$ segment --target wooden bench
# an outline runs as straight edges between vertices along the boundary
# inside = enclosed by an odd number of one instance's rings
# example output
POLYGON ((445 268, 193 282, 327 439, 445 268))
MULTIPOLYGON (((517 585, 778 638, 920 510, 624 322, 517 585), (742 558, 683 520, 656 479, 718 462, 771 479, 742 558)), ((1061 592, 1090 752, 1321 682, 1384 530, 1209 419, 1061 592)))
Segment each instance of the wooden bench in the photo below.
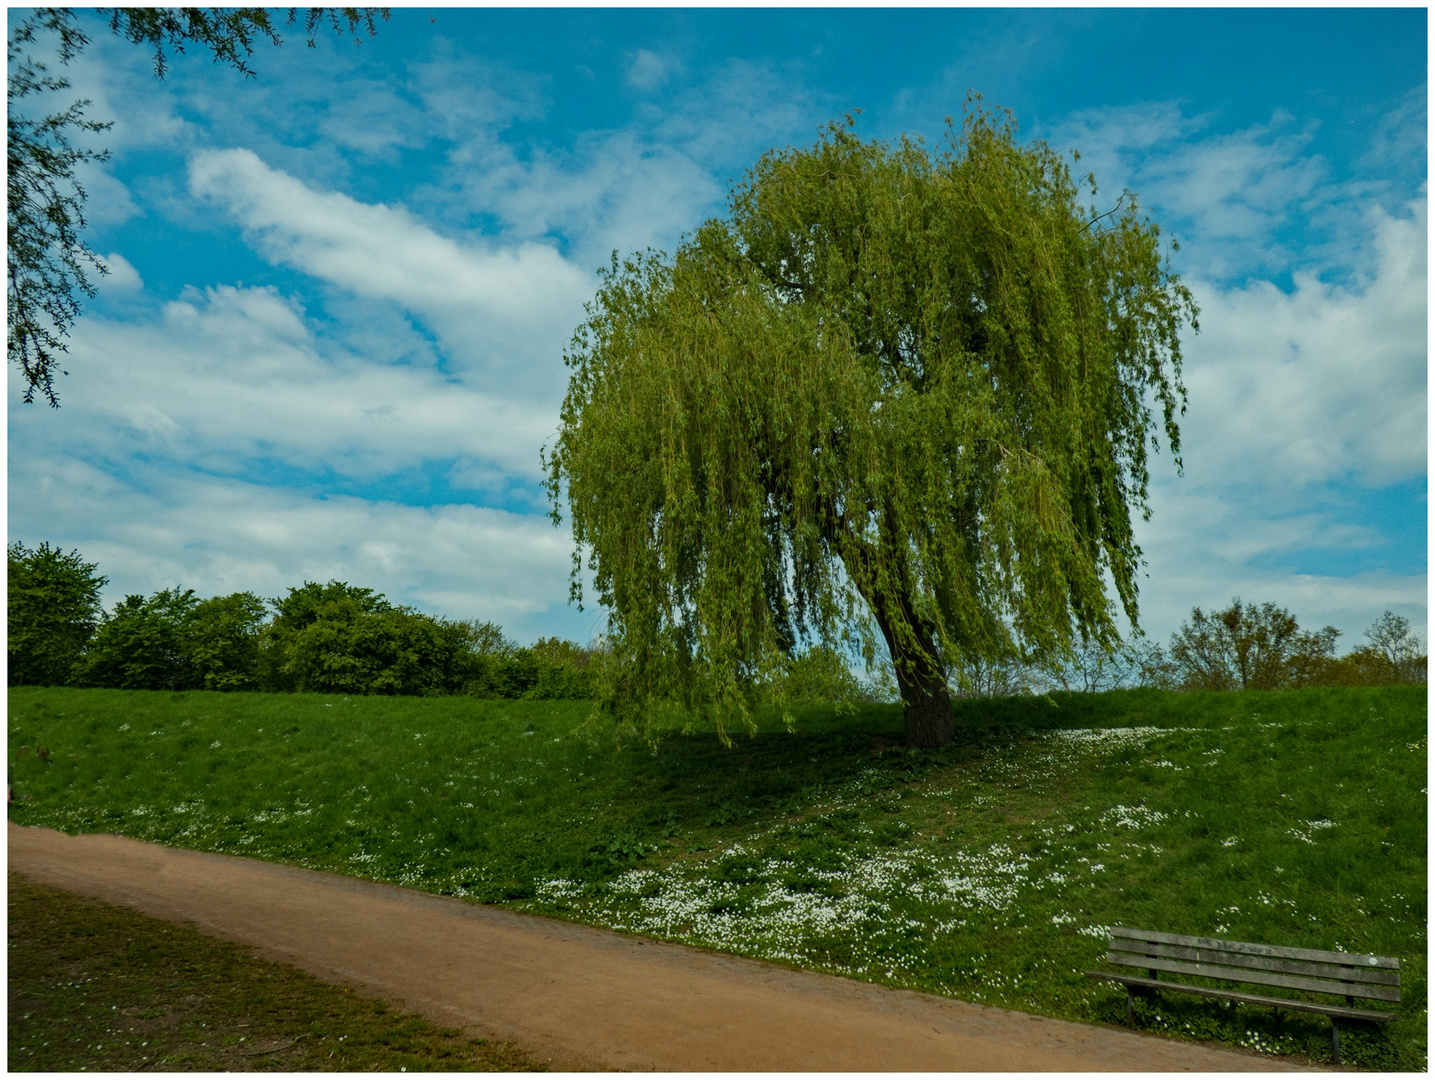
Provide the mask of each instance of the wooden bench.
POLYGON ((1112 927, 1106 960, 1109 964, 1147 970, 1147 976, 1101 971, 1086 971, 1089 977, 1125 984, 1127 991, 1126 1020, 1134 1027, 1133 994, 1154 994, 1155 990, 1176 991, 1252 1004, 1323 1014, 1331 1018, 1334 1062, 1340 1064, 1339 1025, 1341 1019, 1381 1023, 1395 1019, 1395 1012, 1355 1008, 1355 998, 1399 1003, 1399 958, 1275 946, 1112 927), (1345 998, 1344 1006, 1159 980, 1159 972, 1198 976, 1231 983, 1305 991, 1345 998))

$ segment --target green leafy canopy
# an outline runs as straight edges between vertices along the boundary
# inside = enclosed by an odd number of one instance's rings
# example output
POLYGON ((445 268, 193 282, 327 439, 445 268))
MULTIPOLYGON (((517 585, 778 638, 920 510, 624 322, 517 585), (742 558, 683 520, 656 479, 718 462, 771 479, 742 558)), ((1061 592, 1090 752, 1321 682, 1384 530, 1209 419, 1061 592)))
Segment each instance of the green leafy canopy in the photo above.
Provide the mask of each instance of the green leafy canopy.
POLYGON ((599 705, 619 718, 652 727, 666 712, 706 711, 721 734, 747 716, 757 691, 800 639, 862 650, 870 660, 882 632, 909 707, 924 666, 941 679, 954 659, 1062 651, 1078 636, 1111 645, 1118 639, 1106 576, 1134 626, 1140 553, 1129 522, 1133 509, 1147 514, 1148 455, 1161 431, 1179 456, 1181 329, 1198 310, 1161 251, 1158 231, 1127 192, 1105 214, 1084 206, 1066 160, 1042 143, 1019 144, 1011 116, 973 100, 935 152, 907 136, 892 143, 859 140, 852 119, 827 125, 814 147, 767 152, 734 188, 725 218, 705 222, 670 258, 651 252, 612 262, 566 357, 572 375, 557 438, 544 457, 555 522, 565 493, 576 545, 572 595, 581 602, 580 555, 586 550, 613 640, 599 705))

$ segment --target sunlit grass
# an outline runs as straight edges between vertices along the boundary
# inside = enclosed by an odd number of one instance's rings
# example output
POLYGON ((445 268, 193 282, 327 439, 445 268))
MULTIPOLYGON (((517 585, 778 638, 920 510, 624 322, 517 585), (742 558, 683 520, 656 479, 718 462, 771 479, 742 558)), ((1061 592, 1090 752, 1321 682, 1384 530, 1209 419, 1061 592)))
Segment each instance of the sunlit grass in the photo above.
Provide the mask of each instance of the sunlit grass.
MULTIPOLYGON (((1107 927, 1121 924, 1292 945, 1397 955, 1404 961, 1401 1019, 1376 1032, 1354 1027, 1341 1038, 1344 1059, 1363 1068, 1425 1069, 1426 845, 1426 711, 1421 689, 1172 695, 1152 691, 961 704, 962 742, 937 753, 901 749, 899 711, 874 705, 851 717, 811 709, 790 736, 773 720, 729 751, 710 737, 672 735, 656 748, 591 741, 573 732, 587 713, 582 703, 12 690, 9 747, 47 745, 49 766, 27 754, 13 771, 23 797, 11 817, 70 830, 107 831, 351 873, 812 968, 1089 1022, 1122 1020, 1125 993, 1080 974, 1101 964, 1107 927)), ((1167 995, 1138 1010, 1142 1027, 1262 1050, 1329 1059, 1329 1021, 1167 995)))

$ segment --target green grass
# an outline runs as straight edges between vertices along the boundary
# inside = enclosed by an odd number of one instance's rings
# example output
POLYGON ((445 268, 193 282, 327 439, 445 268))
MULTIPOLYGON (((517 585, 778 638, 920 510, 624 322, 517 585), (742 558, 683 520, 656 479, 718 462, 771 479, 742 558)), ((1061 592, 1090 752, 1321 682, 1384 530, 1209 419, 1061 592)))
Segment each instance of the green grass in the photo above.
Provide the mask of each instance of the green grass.
MULTIPOLYGON (((757 736, 724 750, 713 737, 670 735, 657 748, 590 741, 575 732, 588 708, 583 703, 11 690, 9 728, 16 791, 13 819, 74 831, 104 831, 360 875, 776 961, 1085 1022, 1121 1022, 1125 993, 1080 974, 1101 964, 1107 927, 1120 924, 1299 946, 1397 955, 1403 960, 1401 1018, 1379 1030, 1342 1031, 1343 1060, 1362 1069, 1426 1069, 1426 700, 1422 687, 1234 694, 1175 694, 1151 691, 960 703, 958 744, 933 753, 902 750, 900 710, 873 705, 847 717, 822 708, 801 713, 795 735, 768 718, 757 736)), ((1143 1029, 1325 1062, 1330 1054, 1328 1020, 1165 995, 1137 1009, 1143 1029)))
POLYGON ((383 1002, 360 998, 347 988, 325 983, 292 968, 256 959, 247 949, 129 911, 46 887, 11 872, 8 882, 8 1071, 72 1072, 189 1071, 487 1071, 532 1069, 536 1066, 511 1045, 464 1037, 458 1029, 435 1028, 419 1016, 389 1011, 383 1002))

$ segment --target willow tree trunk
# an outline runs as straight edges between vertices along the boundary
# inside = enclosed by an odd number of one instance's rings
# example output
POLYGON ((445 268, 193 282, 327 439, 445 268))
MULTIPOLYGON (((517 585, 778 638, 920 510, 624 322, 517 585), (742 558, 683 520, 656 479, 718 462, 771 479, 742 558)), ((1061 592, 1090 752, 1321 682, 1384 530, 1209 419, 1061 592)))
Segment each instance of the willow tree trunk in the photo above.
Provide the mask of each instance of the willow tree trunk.
POLYGON ((904 709, 906 745, 921 748, 936 748, 952 742, 955 736, 953 711, 945 670, 936 659, 935 630, 924 620, 917 617, 908 604, 899 600, 907 625, 911 627, 913 640, 905 640, 895 630, 888 606, 880 601, 871 605, 890 652, 904 709))

